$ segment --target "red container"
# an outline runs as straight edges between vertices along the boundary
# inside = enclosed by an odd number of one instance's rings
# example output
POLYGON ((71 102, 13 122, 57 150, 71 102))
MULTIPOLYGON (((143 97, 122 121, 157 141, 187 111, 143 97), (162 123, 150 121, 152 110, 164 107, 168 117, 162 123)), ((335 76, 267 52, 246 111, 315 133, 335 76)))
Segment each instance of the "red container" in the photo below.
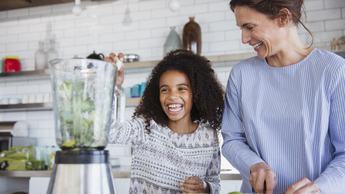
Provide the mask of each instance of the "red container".
POLYGON ((20 71, 21 69, 21 64, 19 60, 19 57, 15 56, 6 56, 6 57, 3 63, 3 72, 11 72, 20 71))

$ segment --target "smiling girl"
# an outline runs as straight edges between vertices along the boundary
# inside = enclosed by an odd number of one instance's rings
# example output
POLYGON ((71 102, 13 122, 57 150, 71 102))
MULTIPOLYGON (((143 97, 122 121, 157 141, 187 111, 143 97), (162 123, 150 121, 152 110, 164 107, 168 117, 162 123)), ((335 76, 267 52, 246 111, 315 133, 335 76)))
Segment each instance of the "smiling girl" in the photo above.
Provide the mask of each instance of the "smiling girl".
MULTIPOLYGON (((205 58, 185 50, 177 50, 168 53, 166 57, 155 66, 147 81, 147 85, 140 102, 134 113, 132 120, 126 121, 122 128, 118 129, 112 127, 109 139, 110 144, 131 144, 133 149, 130 193, 220 193, 220 152, 218 138, 224 106, 222 86, 218 81, 209 61, 205 58)), ((112 57, 104 59, 111 62, 117 61, 112 53, 112 57)), ((119 87, 122 83, 123 78, 116 82, 119 87)), ((119 76, 124 75, 121 69, 119 76)))

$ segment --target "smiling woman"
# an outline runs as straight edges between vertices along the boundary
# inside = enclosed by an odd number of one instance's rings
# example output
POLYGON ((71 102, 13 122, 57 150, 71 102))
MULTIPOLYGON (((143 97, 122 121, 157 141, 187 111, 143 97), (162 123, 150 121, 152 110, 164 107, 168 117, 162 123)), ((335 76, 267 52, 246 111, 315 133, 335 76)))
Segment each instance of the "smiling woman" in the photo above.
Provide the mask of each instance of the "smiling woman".
POLYGON ((223 140, 222 153, 237 170, 242 174, 243 180, 241 191, 246 193, 253 192, 272 194, 313 193, 342 193, 345 189, 345 132, 345 59, 331 52, 312 48, 302 43, 297 33, 297 25, 301 24, 309 31, 300 20, 303 8, 303 0, 231 0, 230 6, 235 15, 237 25, 242 29, 242 43, 252 45, 258 56, 242 61, 233 67, 229 77, 225 99, 225 105, 222 128, 223 140))

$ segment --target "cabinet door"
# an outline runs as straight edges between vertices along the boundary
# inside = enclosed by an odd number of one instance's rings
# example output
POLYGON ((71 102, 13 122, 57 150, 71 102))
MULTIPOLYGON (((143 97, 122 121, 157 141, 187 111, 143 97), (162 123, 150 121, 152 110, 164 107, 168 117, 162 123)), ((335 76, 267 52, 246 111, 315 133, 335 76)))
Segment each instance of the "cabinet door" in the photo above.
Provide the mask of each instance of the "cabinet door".
POLYGON ((241 183, 242 185, 242 180, 221 180, 221 193, 219 194, 228 194, 229 192, 240 191, 241 183))

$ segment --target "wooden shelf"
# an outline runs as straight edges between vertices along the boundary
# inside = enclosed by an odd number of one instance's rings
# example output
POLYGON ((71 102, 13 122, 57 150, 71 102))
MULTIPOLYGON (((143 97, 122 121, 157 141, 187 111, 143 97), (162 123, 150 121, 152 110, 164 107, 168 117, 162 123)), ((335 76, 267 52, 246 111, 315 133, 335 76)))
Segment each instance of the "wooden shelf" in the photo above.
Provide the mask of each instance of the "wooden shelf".
POLYGON ((135 105, 135 107, 138 103, 139 105, 139 103, 141 99, 142 98, 127 98, 126 101, 126 105, 128 106, 135 105))
MULTIPOLYGON (((14 104, 4 105, 0 105, 0 112, 6 112, 23 111, 31 111, 48 110, 52 110, 53 108, 53 104, 51 103, 29 103, 27 104, 14 104)), ((126 101, 126 106, 130 107, 137 106, 141 99, 142 98, 127 98, 126 101)))

